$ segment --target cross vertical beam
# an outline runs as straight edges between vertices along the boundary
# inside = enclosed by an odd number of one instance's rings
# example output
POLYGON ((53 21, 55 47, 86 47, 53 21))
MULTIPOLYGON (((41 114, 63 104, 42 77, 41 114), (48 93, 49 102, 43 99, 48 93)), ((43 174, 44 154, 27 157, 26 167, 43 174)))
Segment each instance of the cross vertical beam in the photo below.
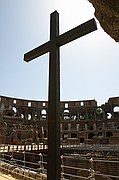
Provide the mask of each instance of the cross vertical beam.
POLYGON ((44 54, 49 52, 49 81, 48 110, 48 166, 47 171, 48 169, 47 175, 47 179, 50 180, 60 180, 61 176, 61 170, 60 149, 60 51, 59 53, 60 46, 62 46, 76 39, 94 31, 97 29, 96 23, 94 19, 92 19, 82 24, 63 34, 59 35, 59 15, 57 11, 54 11, 50 16, 50 41, 49 41, 30 51, 24 55, 24 59, 27 63, 28 62, 44 54))
MULTIPOLYGON (((60 58, 59 47, 55 42, 53 45, 52 43, 51 49, 49 55, 49 88, 48 107, 48 170, 47 168, 48 172, 47 174, 48 176, 48 180, 60 180, 61 176, 61 172, 60 153, 60 58)), ((59 35, 59 15, 55 10, 55 12, 51 14, 50 23, 50 42, 55 41, 56 37, 60 36, 59 35)))

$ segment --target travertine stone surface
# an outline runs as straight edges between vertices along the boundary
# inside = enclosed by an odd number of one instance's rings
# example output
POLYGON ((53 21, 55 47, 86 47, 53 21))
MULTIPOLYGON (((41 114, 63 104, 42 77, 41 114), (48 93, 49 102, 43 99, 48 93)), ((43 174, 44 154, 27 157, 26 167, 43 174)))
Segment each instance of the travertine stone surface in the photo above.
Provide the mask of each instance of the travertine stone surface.
POLYGON ((95 9, 95 15, 99 22, 101 26, 107 34, 108 34, 117 42, 119 42, 119 0, 95 0, 97 1, 93 0, 89 0, 93 5, 95 9))

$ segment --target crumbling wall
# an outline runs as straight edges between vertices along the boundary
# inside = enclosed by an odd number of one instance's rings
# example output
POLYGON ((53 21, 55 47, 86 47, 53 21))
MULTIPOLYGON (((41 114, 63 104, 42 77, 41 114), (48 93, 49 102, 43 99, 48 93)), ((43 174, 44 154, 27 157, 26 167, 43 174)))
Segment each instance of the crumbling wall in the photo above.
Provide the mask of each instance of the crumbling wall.
MULTIPOLYGON (((104 104, 100 106, 97 106, 97 102, 94 100, 70 101, 64 101, 60 102, 60 122, 61 142, 69 144, 78 144, 82 143, 87 144, 91 143, 98 144, 116 144, 119 136, 119 97, 112 97, 104 104)), ((27 144, 43 142, 47 142, 48 132, 48 102, 44 101, 37 101, 21 99, 12 98, 1 96, 0 99, 0 105, 1 113, 0 120, 1 118, 0 134, 2 142, 0 143, 17 144, 22 144, 26 143, 27 144), (4 142, 3 141, 4 138, 6 138, 4 142)))

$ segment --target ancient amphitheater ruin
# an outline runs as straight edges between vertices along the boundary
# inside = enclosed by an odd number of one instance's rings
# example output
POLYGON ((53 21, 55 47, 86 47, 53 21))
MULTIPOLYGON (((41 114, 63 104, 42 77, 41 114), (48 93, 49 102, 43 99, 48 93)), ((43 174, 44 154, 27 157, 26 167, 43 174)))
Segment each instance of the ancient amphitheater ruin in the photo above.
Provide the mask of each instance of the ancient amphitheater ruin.
MULTIPOLYGON (((109 98, 108 102, 98 107, 96 100, 74 101, 66 101, 60 103, 60 121, 61 143, 66 142, 72 144, 78 144, 82 143, 87 144, 87 143, 102 144, 118 144, 119 140, 119 120, 118 122, 119 114, 119 97, 112 97, 114 98, 109 98)), ((48 130, 47 126, 48 126, 47 120, 48 108, 48 101, 37 101, 21 99, 6 97, 1 95, 0 100, 0 144, 22 144, 27 143, 25 144, 34 143, 47 142, 48 130)))

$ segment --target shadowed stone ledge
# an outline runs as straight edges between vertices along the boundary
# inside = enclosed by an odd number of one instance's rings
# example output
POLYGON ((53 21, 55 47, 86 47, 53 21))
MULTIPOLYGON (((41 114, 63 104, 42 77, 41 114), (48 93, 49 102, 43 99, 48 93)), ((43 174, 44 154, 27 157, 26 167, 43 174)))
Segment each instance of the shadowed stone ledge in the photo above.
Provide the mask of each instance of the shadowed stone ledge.
POLYGON ((108 34, 117 42, 119 42, 119 0, 107 0, 109 1, 101 0, 89 0, 89 2, 91 2, 95 9, 95 16, 98 20, 101 26, 107 34, 108 34))

